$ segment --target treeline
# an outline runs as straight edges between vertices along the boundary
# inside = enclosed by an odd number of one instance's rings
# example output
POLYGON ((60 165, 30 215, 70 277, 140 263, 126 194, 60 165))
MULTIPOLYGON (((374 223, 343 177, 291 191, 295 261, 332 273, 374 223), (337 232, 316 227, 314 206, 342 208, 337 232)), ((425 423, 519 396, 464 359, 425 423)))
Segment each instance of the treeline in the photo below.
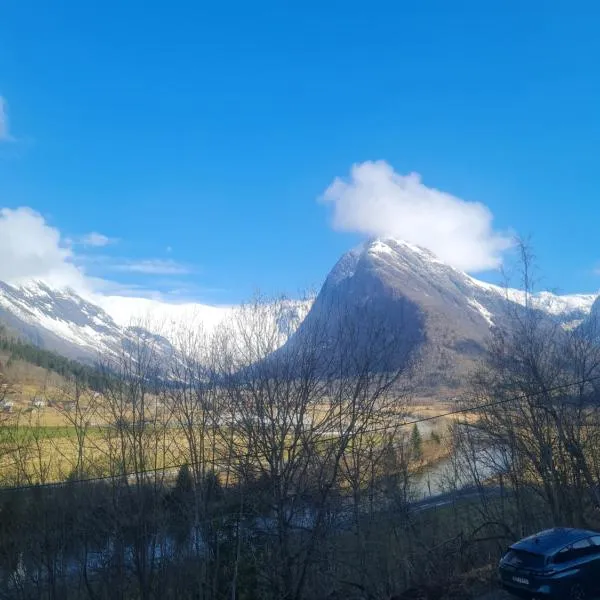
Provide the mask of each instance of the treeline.
POLYGON ((0 350, 9 355, 8 364, 12 361, 21 360, 45 369, 66 378, 76 378, 84 384, 95 390, 101 389, 102 381, 102 375, 98 369, 67 358, 53 351, 40 348, 9 333, 7 329, 0 325, 0 350))

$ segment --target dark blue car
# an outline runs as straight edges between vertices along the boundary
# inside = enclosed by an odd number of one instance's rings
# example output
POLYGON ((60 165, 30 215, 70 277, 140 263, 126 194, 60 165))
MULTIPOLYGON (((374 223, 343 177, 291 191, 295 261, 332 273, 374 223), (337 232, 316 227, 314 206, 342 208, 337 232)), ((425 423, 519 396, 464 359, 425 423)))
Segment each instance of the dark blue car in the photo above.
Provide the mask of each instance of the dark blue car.
POLYGON ((600 533, 593 531, 568 528, 555 528, 540 532, 519 541, 511 546, 501 560, 499 566, 500 582, 507 591, 516 596, 523 598, 574 600, 590 599, 600 592, 600 533))

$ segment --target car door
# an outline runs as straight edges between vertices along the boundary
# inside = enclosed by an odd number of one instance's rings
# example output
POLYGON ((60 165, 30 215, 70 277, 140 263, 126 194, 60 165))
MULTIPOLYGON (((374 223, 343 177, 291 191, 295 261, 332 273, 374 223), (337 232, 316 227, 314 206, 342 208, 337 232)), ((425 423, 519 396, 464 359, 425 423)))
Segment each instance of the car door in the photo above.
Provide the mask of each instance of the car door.
MULTIPOLYGON (((594 583, 592 574, 590 572, 590 567, 587 563, 586 553, 589 553, 592 547, 590 540, 586 538, 573 543, 560 550, 552 559, 552 563, 558 567, 564 572, 569 573, 569 577, 561 577, 562 584, 567 587, 577 583, 587 590, 591 590, 594 583)), ((567 589, 563 590, 566 594, 567 589)))
POLYGON ((570 547, 570 561, 573 566, 579 569, 580 574, 577 578, 577 582, 581 584, 586 590, 593 590, 597 583, 594 574, 594 566, 593 553, 595 552, 596 546, 592 544, 590 538, 586 538, 575 542, 570 547))

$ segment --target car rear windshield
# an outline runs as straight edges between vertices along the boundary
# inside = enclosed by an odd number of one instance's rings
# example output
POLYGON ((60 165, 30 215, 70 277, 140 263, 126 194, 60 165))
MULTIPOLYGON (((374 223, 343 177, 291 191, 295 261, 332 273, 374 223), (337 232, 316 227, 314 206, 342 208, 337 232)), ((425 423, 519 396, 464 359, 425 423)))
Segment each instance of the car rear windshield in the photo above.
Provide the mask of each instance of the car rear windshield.
POLYGON ((527 568, 539 569, 544 567, 546 559, 544 555, 537 554, 521 550, 509 550, 505 558, 509 562, 515 566, 527 568))

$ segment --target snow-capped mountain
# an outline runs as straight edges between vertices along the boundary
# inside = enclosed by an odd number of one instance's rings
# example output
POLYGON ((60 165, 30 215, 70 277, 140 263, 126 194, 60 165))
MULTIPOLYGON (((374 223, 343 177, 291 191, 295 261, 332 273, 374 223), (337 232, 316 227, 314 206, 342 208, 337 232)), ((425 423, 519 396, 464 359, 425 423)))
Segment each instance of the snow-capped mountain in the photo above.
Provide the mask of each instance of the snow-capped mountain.
MULTIPOLYGON (((175 341, 181 332, 192 329, 206 333, 213 332, 221 323, 228 322, 234 326, 239 317, 243 312, 240 305, 218 306, 194 303, 173 304, 145 298, 108 296, 97 298, 97 303, 122 327, 143 327, 175 341)), ((272 323, 284 338, 295 331, 310 309, 313 298, 299 299, 283 299, 279 307, 266 317, 272 319, 272 323)))
MULTIPOLYGON (((392 239, 378 239, 367 242, 345 254, 329 274, 311 310, 295 335, 298 341, 316 325, 341 319, 334 307, 343 306, 364 324, 372 322, 382 329, 400 329, 402 341, 396 349, 397 361, 418 350, 421 363, 421 372, 429 384, 438 385, 444 384, 453 385, 482 353, 492 326, 502 324, 510 307, 525 303, 525 294, 518 290, 503 288, 480 281, 444 263, 429 251, 408 243, 392 239)), ((559 295, 543 292, 530 298, 532 305, 567 327, 581 322, 590 311, 596 295, 559 295)))
POLYGON ((189 303, 173 304, 147 298, 115 296, 98 296, 94 301, 110 315, 119 326, 126 327, 133 325, 142 325, 155 329, 159 328, 167 332, 176 330, 183 325, 187 326, 200 323, 207 330, 211 330, 226 319, 232 316, 236 308, 235 306, 216 306, 197 303, 189 303))
POLYGON ((128 329, 118 325, 108 313, 92 302, 83 298, 69 289, 54 289, 39 281, 19 286, 12 286, 0 281, 0 321, 22 337, 40 347, 56 351, 68 357, 86 362, 96 361, 101 356, 114 354, 120 350, 123 342, 128 336, 128 329))
MULTIPOLYGON (((380 239, 367 242, 345 254, 332 269, 316 299, 289 302, 289 308, 276 324, 285 337, 291 332, 297 342, 312 323, 326 323, 336 318, 329 312, 332 306, 345 306, 365 320, 374 315, 394 327, 401 318, 405 333, 404 345, 417 347, 430 367, 427 372, 446 377, 454 375, 466 363, 479 356, 493 325, 501 324, 508 306, 525 302, 525 295, 519 290, 505 289, 476 279, 445 264, 429 251, 399 240, 380 239)), ((0 282, 0 321, 35 344, 87 362, 122 349, 124 341, 142 327, 165 338, 164 346, 168 347, 168 338, 182 327, 201 327, 209 331, 235 314, 236 306, 212 306, 192 303, 176 305, 142 298, 106 297, 83 298, 70 290, 54 289, 40 282, 15 287, 0 282)), ((543 292, 532 298, 535 306, 565 326, 577 325, 588 315, 597 296, 589 294, 560 295, 543 292)), ((406 349, 398 348, 399 355, 406 349)))
MULTIPOLYGON (((196 303, 172 304, 149 299, 112 296, 84 298, 70 289, 54 289, 38 280, 25 285, 15 286, 0 282, 0 325, 4 324, 25 339, 43 348, 56 351, 70 358, 87 362, 95 362, 102 356, 118 353, 127 348, 131 341, 142 335, 151 334, 158 343, 157 348, 166 353, 172 350, 172 344, 177 342, 182 329, 200 328, 207 333, 213 330, 221 323, 233 317, 238 306, 213 306, 196 303)), ((288 300, 284 310, 277 313, 278 322, 274 324, 283 334, 293 332, 308 312, 312 301, 288 300)))
MULTIPOLYGON (((403 241, 391 239, 377 239, 362 245, 348 253, 336 267, 332 273, 339 269, 342 261, 350 261, 342 268, 343 276, 354 275, 361 260, 371 262, 393 285, 405 285, 407 294, 416 293, 418 299, 430 305, 434 300, 423 300, 423 298, 441 298, 452 304, 464 299, 468 305, 467 309, 479 314, 488 325, 494 324, 493 317, 499 318, 505 310, 507 301, 523 305, 527 299, 525 293, 520 290, 502 287, 479 280, 451 267, 440 260, 430 251, 403 241)), ((535 307, 566 324, 584 318, 589 312, 598 294, 577 294, 563 295, 542 291, 532 296, 530 300, 535 307)))

